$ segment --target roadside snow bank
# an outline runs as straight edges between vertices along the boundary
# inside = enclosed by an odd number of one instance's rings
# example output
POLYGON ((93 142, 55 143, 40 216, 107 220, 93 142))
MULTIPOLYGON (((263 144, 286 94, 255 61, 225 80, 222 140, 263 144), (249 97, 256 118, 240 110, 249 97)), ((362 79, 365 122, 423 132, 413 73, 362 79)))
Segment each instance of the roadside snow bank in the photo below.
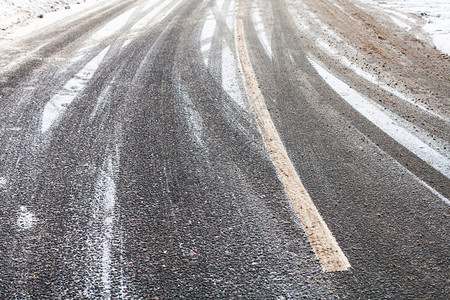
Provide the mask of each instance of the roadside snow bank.
POLYGON ((0 0, 0 30, 5 31, 18 24, 27 23, 28 19, 45 18, 45 14, 61 10, 70 9, 71 5, 75 5, 83 3, 87 1, 92 3, 92 0, 0 0))
POLYGON ((376 5, 388 10, 393 10, 405 14, 414 14, 421 17, 426 23, 423 28, 430 36, 432 41, 436 47, 442 52, 450 55, 450 0, 382 0, 384 1, 376 0, 359 0, 359 1, 376 5))

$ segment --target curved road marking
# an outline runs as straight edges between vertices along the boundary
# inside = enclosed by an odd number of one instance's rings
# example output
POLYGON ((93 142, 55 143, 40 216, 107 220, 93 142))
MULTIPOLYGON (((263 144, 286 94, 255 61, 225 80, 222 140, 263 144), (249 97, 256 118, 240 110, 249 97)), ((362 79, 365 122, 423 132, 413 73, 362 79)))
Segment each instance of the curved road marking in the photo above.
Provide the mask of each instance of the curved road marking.
POLYGON ((348 270, 351 266, 347 258, 321 216, 301 181, 284 147, 270 116, 270 114, 266 106, 252 67, 244 38, 243 25, 242 20, 238 19, 236 25, 236 31, 235 40, 239 63, 248 97, 256 120, 262 134, 265 143, 278 175, 293 206, 295 212, 301 223, 315 253, 322 267, 325 272, 341 271, 348 270))

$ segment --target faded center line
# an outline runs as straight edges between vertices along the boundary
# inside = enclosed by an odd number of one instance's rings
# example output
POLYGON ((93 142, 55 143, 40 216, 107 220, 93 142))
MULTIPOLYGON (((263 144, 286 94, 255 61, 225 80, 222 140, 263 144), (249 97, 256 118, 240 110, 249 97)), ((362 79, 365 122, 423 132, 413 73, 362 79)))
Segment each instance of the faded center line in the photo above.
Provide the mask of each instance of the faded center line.
POLYGON ((239 63, 245 85, 247 96, 250 102, 252 110, 273 163, 276 169, 277 173, 292 204, 295 212, 301 223, 315 253, 322 267, 325 272, 341 271, 348 270, 351 266, 347 258, 321 216, 301 181, 284 147, 268 111, 251 64, 244 37, 243 24, 241 18, 236 21, 236 29, 235 40, 239 63))

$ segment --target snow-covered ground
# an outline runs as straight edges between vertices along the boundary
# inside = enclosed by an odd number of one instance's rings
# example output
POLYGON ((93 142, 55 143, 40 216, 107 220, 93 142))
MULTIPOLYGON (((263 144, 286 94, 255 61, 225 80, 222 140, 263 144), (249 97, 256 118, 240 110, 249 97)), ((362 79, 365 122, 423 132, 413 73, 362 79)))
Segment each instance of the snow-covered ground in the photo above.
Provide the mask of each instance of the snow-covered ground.
POLYGON ((434 45, 442 52, 450 55, 450 0, 359 0, 359 1, 372 4, 387 10, 396 12, 400 19, 409 19, 412 14, 421 17, 424 21, 423 29, 429 34, 434 45))
POLYGON ((0 31, 10 31, 19 25, 28 23, 30 20, 42 18, 45 19, 50 15, 48 14, 54 15, 55 11, 59 13, 75 8, 87 2, 93 2, 98 0, 0 0, 0 31))
MULTIPOLYGON (((393 12, 396 16, 397 23, 401 24, 406 20, 410 22, 414 20, 413 15, 421 17, 424 21, 423 29, 429 34, 432 41, 439 50, 450 55, 450 0, 358 0, 362 2, 371 4, 382 9, 388 10, 392 16, 393 12)), ((42 18, 47 20, 41 23, 48 23, 50 19, 55 18, 55 14, 64 14, 65 10, 81 9, 84 3, 90 3, 97 2, 106 0, 0 0, 0 30, 9 32, 21 24, 28 23, 30 20, 42 18), (58 11, 58 13, 53 12, 58 11)), ((408 30, 406 23, 405 30, 408 30)))

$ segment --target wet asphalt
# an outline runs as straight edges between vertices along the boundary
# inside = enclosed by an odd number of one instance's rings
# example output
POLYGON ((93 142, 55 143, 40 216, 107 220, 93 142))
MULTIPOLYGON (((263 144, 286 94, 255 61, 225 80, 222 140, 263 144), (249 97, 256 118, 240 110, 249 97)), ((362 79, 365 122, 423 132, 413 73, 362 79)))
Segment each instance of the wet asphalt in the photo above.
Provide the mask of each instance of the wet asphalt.
POLYGON ((301 34, 292 22, 282 1, 243 1, 238 8, 248 11, 243 17, 247 45, 257 79, 277 130, 304 185, 352 265, 350 271, 330 273, 323 272, 293 211, 268 154, 247 100, 239 69, 234 42, 235 1, 195 1, 154 1, 118 1, 85 14, 79 19, 68 19, 9 45, 1 60, 0 91, 0 299, 381 299, 445 299, 450 292, 449 252, 450 248, 448 205, 423 184, 422 180, 446 197, 450 195, 449 180, 403 148, 346 104, 320 77, 306 59, 301 34), (46 132, 41 131, 45 105, 90 61, 109 45, 107 53, 91 78, 46 132), (100 40, 92 41, 91 35, 130 8, 136 8, 122 29, 100 40), (272 36, 272 58, 265 49, 250 13, 252 5, 262 9, 267 32, 272 36), (153 23, 135 32, 133 26, 153 9, 163 10, 153 23), (205 29, 205 24, 214 24, 214 30, 205 29), (20 60, 13 68, 7 64, 20 60))

